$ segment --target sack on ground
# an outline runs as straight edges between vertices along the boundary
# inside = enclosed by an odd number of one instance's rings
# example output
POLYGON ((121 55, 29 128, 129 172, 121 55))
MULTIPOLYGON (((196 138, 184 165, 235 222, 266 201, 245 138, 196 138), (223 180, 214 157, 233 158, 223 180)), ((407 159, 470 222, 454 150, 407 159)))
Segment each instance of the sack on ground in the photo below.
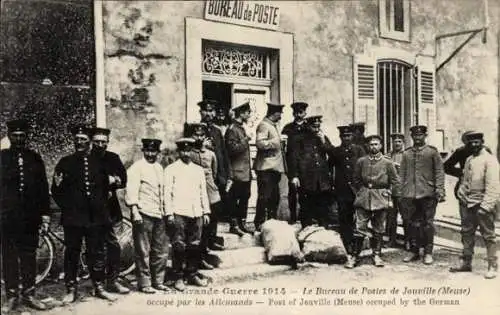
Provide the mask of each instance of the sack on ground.
POLYGON ((315 225, 311 225, 301 230, 298 234, 298 241, 300 245, 306 261, 325 263, 333 264, 338 263, 343 263, 346 259, 346 252, 340 236, 337 232, 315 225))
POLYGON ((286 263, 296 261, 301 261, 303 258, 296 236, 295 229, 286 222, 284 221, 272 220, 268 220, 261 226, 261 238, 267 254, 267 261, 270 263, 286 263))

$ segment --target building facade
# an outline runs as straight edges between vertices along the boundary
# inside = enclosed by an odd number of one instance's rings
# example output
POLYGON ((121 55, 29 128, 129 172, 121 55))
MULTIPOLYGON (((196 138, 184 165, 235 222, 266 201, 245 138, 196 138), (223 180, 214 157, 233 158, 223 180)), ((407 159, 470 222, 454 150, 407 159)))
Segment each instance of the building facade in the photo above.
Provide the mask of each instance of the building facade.
MULTIPOLYGON (((199 120, 197 102, 205 97, 217 99, 229 108, 249 99, 256 114, 249 126, 250 133, 264 114, 266 100, 287 104, 298 100, 310 103, 309 114, 324 114, 324 128, 334 143, 339 143, 336 126, 359 121, 367 122, 367 134, 379 133, 386 139, 385 146, 389 150, 388 135, 392 132, 408 133, 409 126, 418 123, 430 126, 430 142, 445 153, 460 145, 460 133, 475 128, 484 131, 487 144, 496 151, 499 137, 499 34, 500 0, 439 0, 289 1, 135 1, 40 0, 29 2, 2 0, 2 37, 2 63, 10 65, 2 76, 2 94, 4 119, 23 112, 44 132, 35 134, 42 140, 55 132, 60 143, 46 140, 40 150, 55 161, 70 146, 63 137, 68 132, 61 128, 74 120, 90 120, 112 129, 110 149, 119 152, 127 165, 140 156, 140 138, 153 136, 162 139, 166 150, 174 149, 174 140, 181 135, 184 123, 199 120), (53 64, 44 72, 28 71, 26 60, 34 64, 53 64), (50 30, 64 38, 59 43, 49 40, 50 30), (63 25, 73 30, 63 34, 59 30, 63 25), (446 35, 463 31, 455 36, 446 35)), ((290 107, 285 110, 283 124, 292 119, 290 107)), ((6 132, 2 118, 2 138, 6 132)))

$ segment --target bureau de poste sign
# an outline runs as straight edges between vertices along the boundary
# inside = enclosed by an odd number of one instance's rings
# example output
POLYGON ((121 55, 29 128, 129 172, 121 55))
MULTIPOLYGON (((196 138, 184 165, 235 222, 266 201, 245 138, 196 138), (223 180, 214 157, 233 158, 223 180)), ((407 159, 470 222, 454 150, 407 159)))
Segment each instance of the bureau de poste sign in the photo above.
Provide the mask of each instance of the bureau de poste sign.
POLYGON ((280 12, 279 7, 275 5, 276 1, 260 1, 228 0, 207 0, 205 3, 205 19, 210 20, 235 24, 254 27, 276 30, 279 26, 280 12))

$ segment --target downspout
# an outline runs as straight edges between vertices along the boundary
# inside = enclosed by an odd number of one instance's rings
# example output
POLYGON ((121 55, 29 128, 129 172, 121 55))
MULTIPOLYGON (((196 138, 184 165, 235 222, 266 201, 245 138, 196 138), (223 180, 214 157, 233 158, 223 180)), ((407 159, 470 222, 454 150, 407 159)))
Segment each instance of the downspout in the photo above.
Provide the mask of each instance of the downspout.
POLYGON ((104 46, 103 9, 103 4, 101 0, 94 0, 94 22, 95 56, 96 67, 95 68, 95 101, 96 127, 106 127, 106 117, 105 94, 105 82, 104 75, 105 71, 104 66, 104 46))

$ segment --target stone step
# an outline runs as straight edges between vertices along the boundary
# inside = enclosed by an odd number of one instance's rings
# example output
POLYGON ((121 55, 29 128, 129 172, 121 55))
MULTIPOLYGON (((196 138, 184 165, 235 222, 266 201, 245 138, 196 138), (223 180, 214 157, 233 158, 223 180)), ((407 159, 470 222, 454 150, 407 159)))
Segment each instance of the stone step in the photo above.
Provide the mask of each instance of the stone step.
POLYGON ((243 248, 259 246, 262 246, 259 233, 251 234, 246 234, 240 237, 239 235, 224 232, 220 233, 220 231, 217 236, 217 242, 223 245, 228 250, 238 249, 243 248))
POLYGON ((214 285, 219 285, 229 283, 237 281, 244 281, 246 280, 264 276, 268 277, 285 272, 292 269, 291 267, 286 265, 270 265, 266 263, 260 263, 251 265, 239 266, 228 269, 200 270, 200 273, 212 279, 214 285))
POLYGON ((244 248, 221 251, 211 251, 210 256, 206 259, 209 263, 221 269, 227 269, 242 266, 257 264, 266 262, 266 256, 264 247, 253 246, 244 248))

